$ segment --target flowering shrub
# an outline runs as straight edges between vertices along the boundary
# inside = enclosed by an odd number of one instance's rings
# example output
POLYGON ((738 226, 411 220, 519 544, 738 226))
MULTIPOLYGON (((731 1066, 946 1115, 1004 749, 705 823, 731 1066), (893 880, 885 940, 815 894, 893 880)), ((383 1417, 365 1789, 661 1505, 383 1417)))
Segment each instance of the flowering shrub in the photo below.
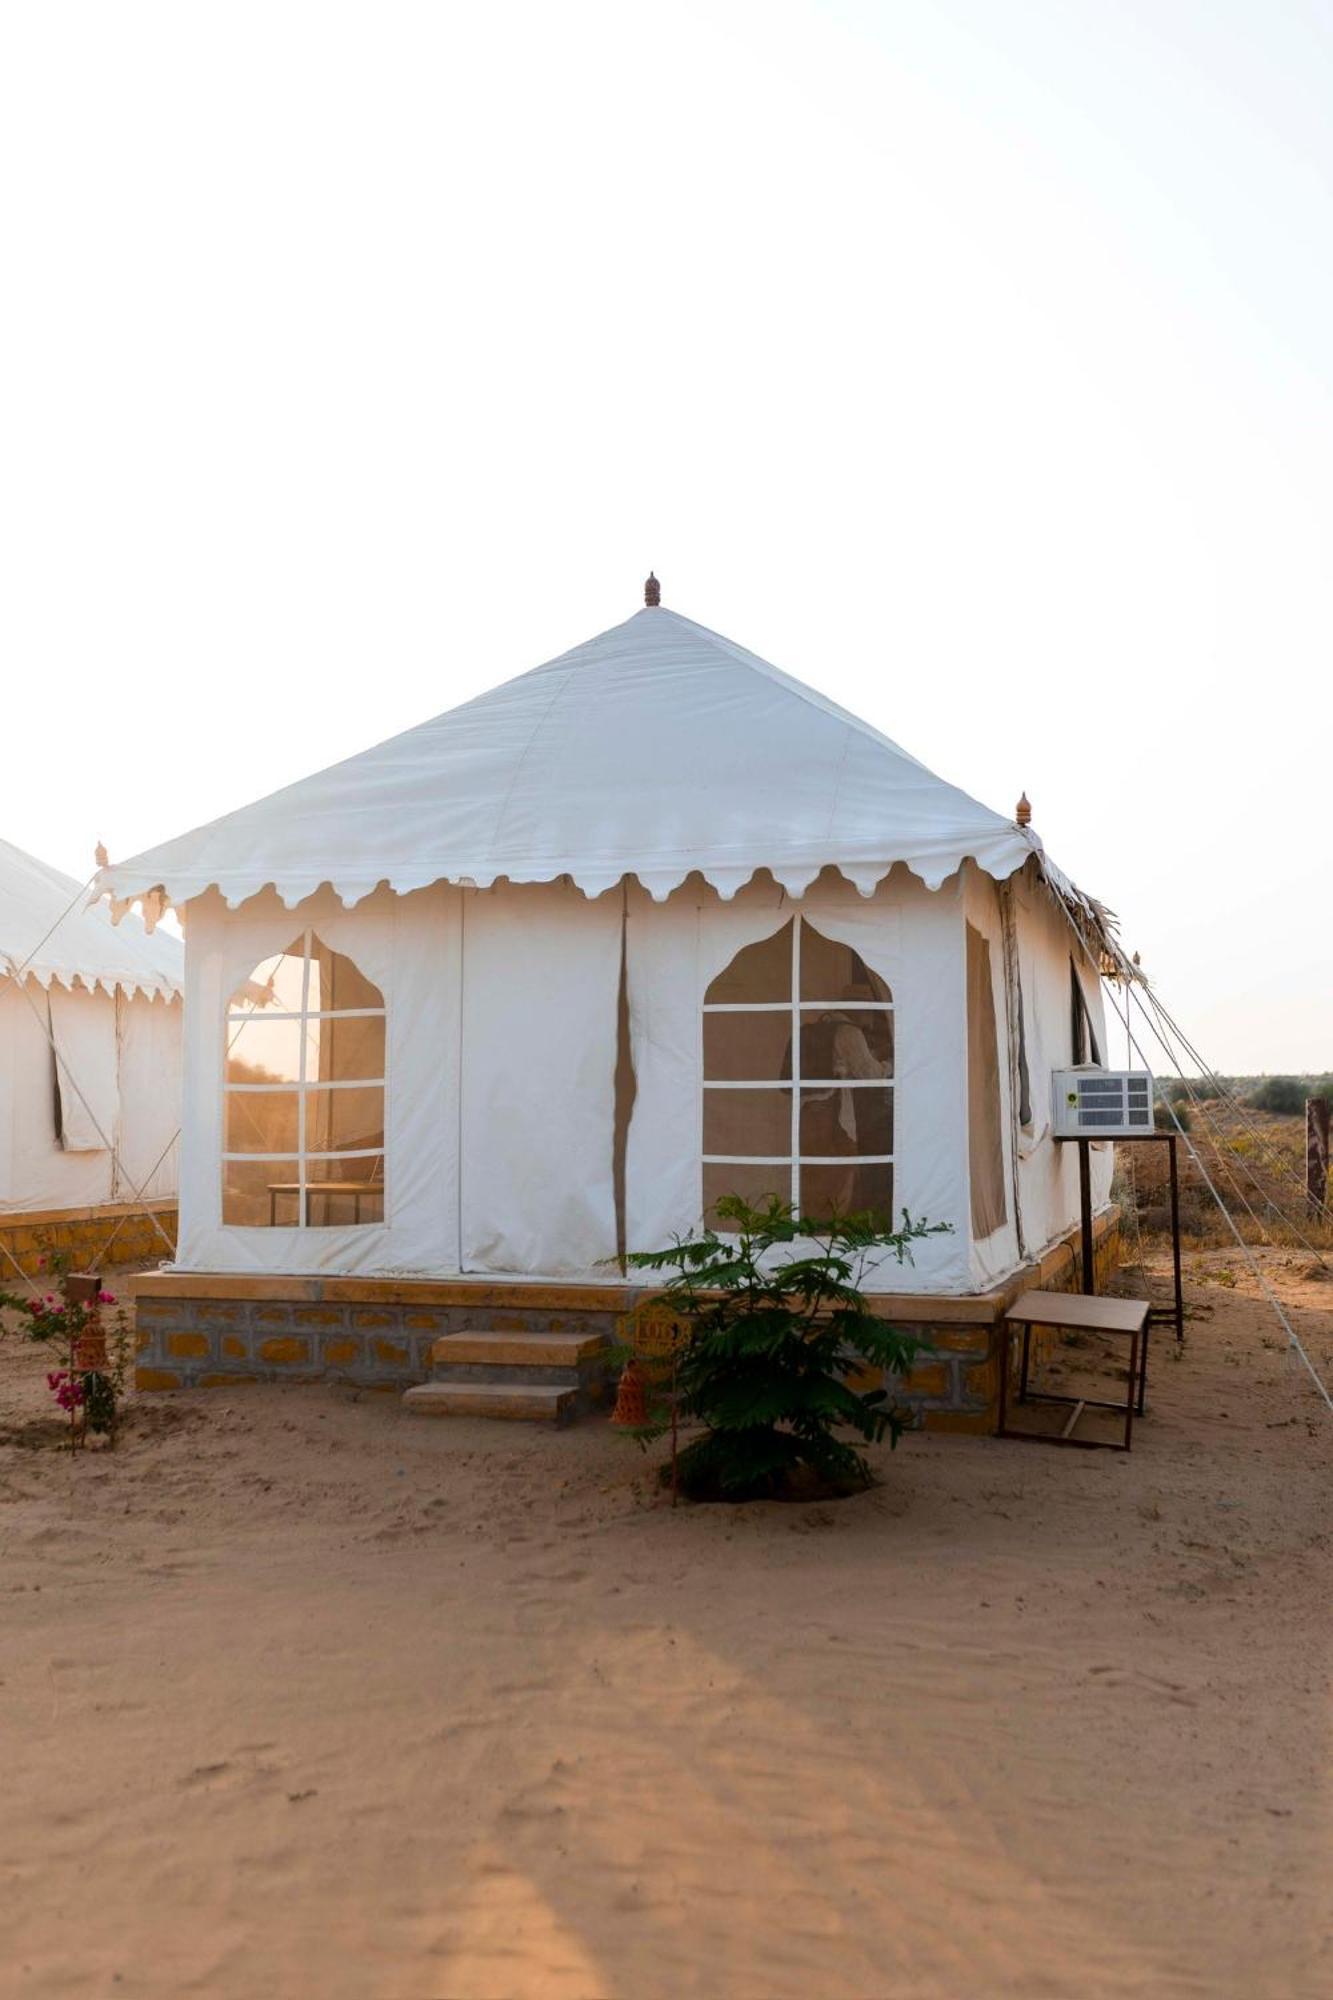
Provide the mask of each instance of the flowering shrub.
POLYGON ((67 1365, 47 1373, 47 1384, 58 1406, 70 1418, 71 1444, 76 1446, 89 1431, 114 1437, 119 1406, 128 1372, 131 1343, 128 1316, 113 1292, 103 1288, 89 1301, 61 1298, 51 1291, 31 1298, 0 1291, 0 1308, 18 1314, 26 1337, 35 1342, 62 1344, 67 1365), (118 1308, 107 1322, 103 1315, 104 1308, 118 1308))

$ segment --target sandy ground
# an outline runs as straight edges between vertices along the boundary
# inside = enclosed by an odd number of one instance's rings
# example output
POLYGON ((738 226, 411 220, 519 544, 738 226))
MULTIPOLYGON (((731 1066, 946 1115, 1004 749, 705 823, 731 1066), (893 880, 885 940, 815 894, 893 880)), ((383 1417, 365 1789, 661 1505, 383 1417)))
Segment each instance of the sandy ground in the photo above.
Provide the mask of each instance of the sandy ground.
MULTIPOLYGON (((1290 1367, 1232 1258, 1191 1257, 1193 1318, 1183 1360, 1160 1356, 1132 1457, 969 1439, 913 1438, 884 1462, 881 1487, 844 1504, 669 1510, 636 1448, 597 1423, 564 1432, 407 1418, 396 1399, 331 1389, 255 1389, 143 1400, 118 1452, 76 1460, 40 1446, 44 1359, 8 1340, 0 1349, 0 1989, 7 1995, 542 1996, 542 2000, 842 2000, 843 1996, 1323 1995, 1333 1990, 1333 1815, 1330 1811, 1330 1491, 1333 1421, 1290 1367)), ((1317 1355, 1333 1363, 1333 1283, 1301 1280, 1302 1259, 1266 1255, 1317 1355)))

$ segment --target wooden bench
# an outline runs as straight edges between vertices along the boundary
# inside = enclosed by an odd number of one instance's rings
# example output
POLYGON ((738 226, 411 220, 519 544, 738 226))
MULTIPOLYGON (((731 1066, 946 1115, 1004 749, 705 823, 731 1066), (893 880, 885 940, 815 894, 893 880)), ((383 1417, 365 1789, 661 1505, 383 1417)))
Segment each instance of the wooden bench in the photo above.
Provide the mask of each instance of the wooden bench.
POLYGON ((1029 1291, 1017 1298, 1002 1320, 998 1436, 1090 1448, 1130 1450, 1136 1395, 1146 1385, 1147 1331, 1150 1303, 1146 1300, 1029 1291), (1131 1344, 1126 1397, 1123 1403, 1029 1391, 1031 1336, 1033 1325, 1127 1335, 1131 1344), (1071 1415, 1061 1432, 1016 1431, 1008 1423, 1010 1344, 1013 1331, 1020 1326, 1024 1332, 1018 1401, 1071 1405, 1071 1415), (1124 1413, 1123 1442, 1075 1437, 1071 1434, 1086 1408, 1104 1408, 1124 1413))

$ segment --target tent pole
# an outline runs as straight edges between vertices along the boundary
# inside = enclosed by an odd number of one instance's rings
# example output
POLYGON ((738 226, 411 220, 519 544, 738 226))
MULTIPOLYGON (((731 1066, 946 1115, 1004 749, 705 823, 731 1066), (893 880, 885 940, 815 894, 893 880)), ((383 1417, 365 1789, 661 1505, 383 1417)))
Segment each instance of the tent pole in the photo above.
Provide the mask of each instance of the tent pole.
POLYGON ((1179 1203, 1179 1189, 1176 1133, 1168 1134, 1170 1177, 1170 1205, 1173 1259, 1174 1295, 1176 1338, 1178 1343, 1183 1342, 1184 1314, 1179 1203))

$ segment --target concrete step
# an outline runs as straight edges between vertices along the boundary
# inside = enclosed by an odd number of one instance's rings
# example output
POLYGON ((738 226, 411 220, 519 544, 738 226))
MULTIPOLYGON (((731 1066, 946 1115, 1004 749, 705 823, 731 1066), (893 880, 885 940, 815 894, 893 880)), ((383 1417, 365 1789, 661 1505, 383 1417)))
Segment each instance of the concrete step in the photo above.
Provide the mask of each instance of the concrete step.
POLYGON ((431 1348, 432 1367, 482 1366, 523 1368, 527 1367, 579 1369, 581 1365, 593 1363, 611 1346, 605 1334, 494 1330, 470 1327, 438 1339, 431 1348))
POLYGON ((604 1376, 605 1370, 596 1370, 588 1364, 578 1367, 523 1365, 508 1363, 466 1363, 448 1364, 436 1362, 430 1379, 436 1382, 451 1384, 469 1381, 480 1381, 513 1385, 517 1383, 578 1388, 590 1387, 604 1376))
POLYGON ((485 1381, 430 1382, 406 1390, 403 1401, 410 1413, 432 1416, 470 1416, 522 1421, 561 1423, 571 1421, 577 1412, 578 1394, 577 1388, 525 1383, 521 1379, 508 1384, 485 1381))

